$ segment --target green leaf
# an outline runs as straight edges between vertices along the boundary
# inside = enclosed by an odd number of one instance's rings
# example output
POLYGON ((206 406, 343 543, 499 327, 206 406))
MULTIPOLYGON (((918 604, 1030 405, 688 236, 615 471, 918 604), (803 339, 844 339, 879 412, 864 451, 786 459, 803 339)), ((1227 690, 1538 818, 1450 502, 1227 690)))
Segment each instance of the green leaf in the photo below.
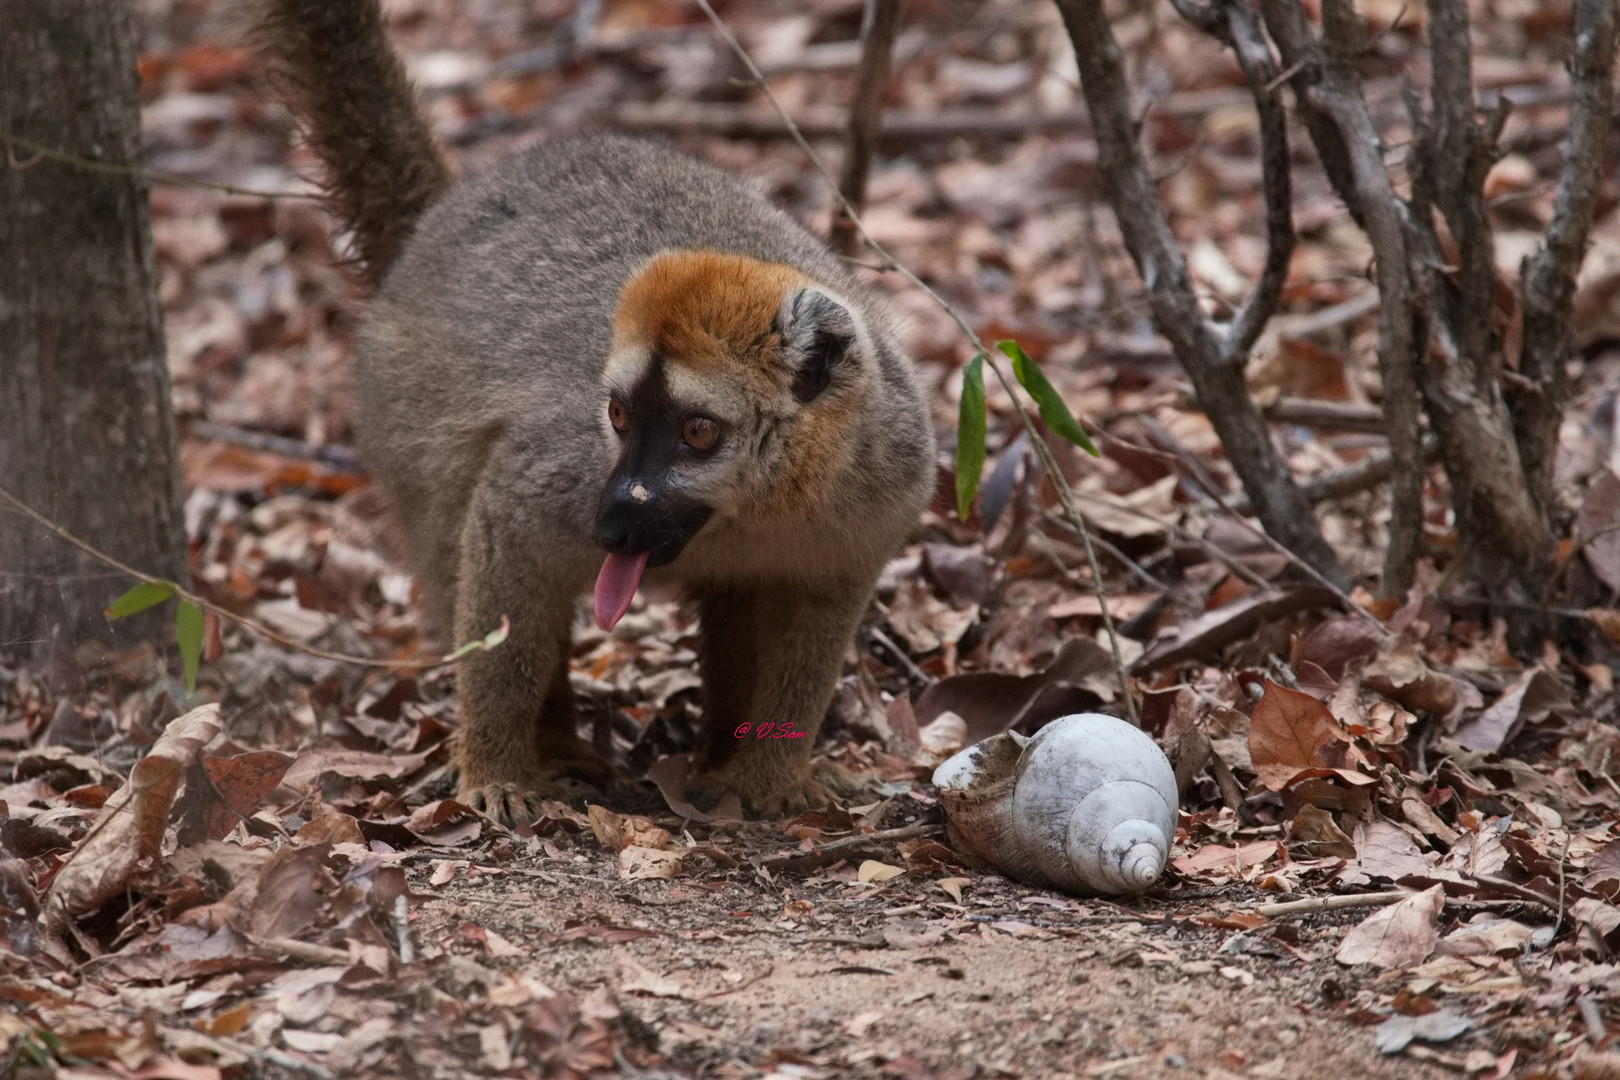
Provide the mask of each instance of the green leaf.
POLYGON ((177 586, 170 582, 141 582, 123 593, 103 613, 110 619, 117 619, 132 615, 152 607, 174 596, 177 586))
POLYGON ((203 645, 204 621, 202 608, 194 601, 182 598, 177 605, 175 624, 176 639, 179 647, 183 669, 185 687, 188 694, 194 692, 203 645))
POLYGON ((457 660, 475 651, 493 649, 506 641, 510 631, 510 622, 508 617, 503 615, 499 626, 485 635, 481 640, 466 643, 444 657, 445 661, 457 660))
POLYGON ((959 518, 966 521, 981 480, 981 475, 986 456, 986 403, 983 367, 986 356, 980 352, 965 367, 960 405, 955 462, 955 481, 959 518))
POLYGON ((1100 456, 1098 449, 1070 411, 1056 390, 1015 340, 997 341, 997 347, 1013 361, 1014 372, 1019 382, 1037 403, 1041 417, 1052 431, 1094 456, 1100 456))

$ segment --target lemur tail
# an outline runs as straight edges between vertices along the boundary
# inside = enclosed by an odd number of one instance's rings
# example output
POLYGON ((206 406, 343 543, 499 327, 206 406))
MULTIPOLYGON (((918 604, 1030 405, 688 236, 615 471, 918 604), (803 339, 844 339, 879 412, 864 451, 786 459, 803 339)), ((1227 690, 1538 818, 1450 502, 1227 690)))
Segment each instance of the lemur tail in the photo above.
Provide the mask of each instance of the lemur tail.
POLYGON ((447 190, 454 179, 421 111, 403 66, 385 36, 379 0, 254 0, 250 37, 275 89, 303 123, 309 143, 326 165, 325 187, 336 213, 351 230, 364 277, 373 285, 385 275, 424 210, 447 190))

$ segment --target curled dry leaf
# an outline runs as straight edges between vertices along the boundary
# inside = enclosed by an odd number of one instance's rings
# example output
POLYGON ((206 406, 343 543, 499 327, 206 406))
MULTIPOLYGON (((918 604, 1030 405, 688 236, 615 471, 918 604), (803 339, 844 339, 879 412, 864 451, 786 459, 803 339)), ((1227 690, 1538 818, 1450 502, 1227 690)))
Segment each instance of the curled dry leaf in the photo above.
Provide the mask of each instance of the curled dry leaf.
POLYGON ((914 709, 917 723, 924 731, 941 713, 954 712, 966 722, 966 744, 976 743, 1022 723, 1032 726, 1067 714, 1087 711, 1102 702, 1112 701, 1119 689, 1110 654, 1101 645, 1087 638, 1075 637, 1064 643, 1048 667, 1037 673, 1022 677, 1001 672, 977 672, 946 677, 933 683, 919 696, 914 709))
POLYGON ((1477 717, 1459 727, 1455 737, 1458 742, 1471 749, 1498 752, 1520 732, 1526 724, 1539 723, 1555 712, 1569 708, 1572 703, 1570 692, 1553 673, 1541 666, 1526 671, 1505 690, 1501 697, 1477 717))
POLYGON ((1445 717, 1459 704, 1456 683, 1448 676, 1430 669, 1421 659, 1414 644, 1403 637, 1387 640, 1378 657, 1367 669, 1364 679, 1367 686, 1413 712, 1445 717))
POLYGON ((1442 886, 1437 885, 1388 907, 1378 910, 1347 933, 1335 954, 1336 961, 1349 966, 1368 964, 1387 969, 1410 966, 1422 962, 1433 952, 1439 939, 1438 920, 1444 898, 1442 886))
POLYGON ((1334 776, 1353 784, 1370 784, 1376 780, 1354 769, 1361 761, 1347 733, 1324 704, 1306 693, 1285 688, 1267 679, 1262 699, 1254 707, 1249 726, 1249 746, 1252 764, 1262 783, 1271 791, 1283 790, 1296 780, 1312 776, 1334 776))
POLYGON ((618 814, 599 805, 591 804, 586 807, 591 828, 598 841, 611 850, 622 852, 633 846, 656 850, 668 849, 670 842, 670 834, 644 817, 618 814))
POLYGON ((1356 848, 1350 837, 1340 829, 1329 812, 1315 805, 1307 805, 1300 810, 1288 827, 1288 840, 1295 853, 1310 858, 1355 858, 1356 848))
POLYGON ((728 792, 708 811, 701 810, 688 800, 686 794, 686 783, 692 768, 691 755, 682 753, 665 756, 647 770, 646 777, 656 785, 670 810, 685 819, 702 823, 730 820, 740 820, 742 816, 741 801, 735 793, 728 792))
POLYGON ((206 704, 170 722, 146 755, 134 764, 127 782, 107 800, 90 832, 60 871, 52 884, 53 904, 75 916, 94 911, 123 890, 144 859, 156 859, 182 773, 219 733, 219 704, 206 704))

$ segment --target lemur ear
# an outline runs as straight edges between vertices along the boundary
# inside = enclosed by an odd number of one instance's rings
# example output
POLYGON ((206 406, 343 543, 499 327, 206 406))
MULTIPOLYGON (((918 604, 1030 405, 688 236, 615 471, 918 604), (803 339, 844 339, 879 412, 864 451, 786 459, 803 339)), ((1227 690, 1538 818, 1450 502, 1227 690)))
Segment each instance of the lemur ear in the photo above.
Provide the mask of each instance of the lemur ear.
POLYGON ((781 333, 783 353, 793 372, 792 393, 800 404, 809 403, 825 391, 856 345, 857 337, 856 317, 844 304, 819 289, 807 287, 797 290, 786 297, 777 316, 777 327, 781 333))

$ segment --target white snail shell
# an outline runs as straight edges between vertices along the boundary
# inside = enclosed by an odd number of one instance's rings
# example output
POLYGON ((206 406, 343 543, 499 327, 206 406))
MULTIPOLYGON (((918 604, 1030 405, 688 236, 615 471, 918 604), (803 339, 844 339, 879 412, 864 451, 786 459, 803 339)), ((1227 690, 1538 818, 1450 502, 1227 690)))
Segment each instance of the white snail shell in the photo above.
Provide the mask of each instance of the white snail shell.
POLYGON ((1163 870, 1174 833, 1178 796, 1173 769, 1153 739, 1128 723, 1106 715, 1090 713, 1061 717, 1028 738, 1009 731, 971 746, 942 763, 934 774, 954 846, 1022 882, 1082 894, 1129 894, 1149 888, 1163 870))

